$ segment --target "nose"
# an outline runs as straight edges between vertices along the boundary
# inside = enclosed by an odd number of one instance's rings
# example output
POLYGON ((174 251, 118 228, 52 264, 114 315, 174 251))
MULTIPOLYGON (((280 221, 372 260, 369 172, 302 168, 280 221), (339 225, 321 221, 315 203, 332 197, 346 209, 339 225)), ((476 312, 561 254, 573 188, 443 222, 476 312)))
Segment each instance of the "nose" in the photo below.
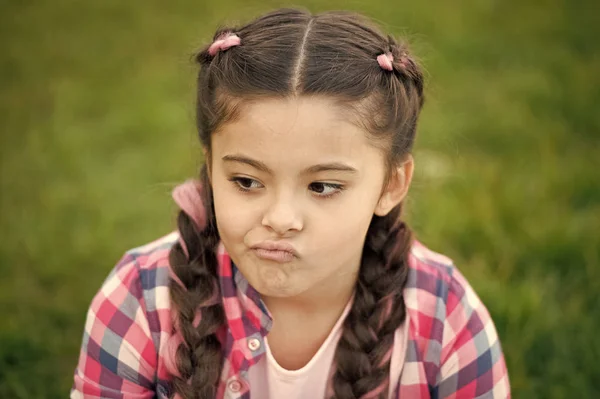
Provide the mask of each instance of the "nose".
POLYGON ((268 208, 263 216, 262 225, 271 229, 281 236, 292 231, 301 231, 303 227, 303 222, 298 202, 291 198, 277 198, 268 208))

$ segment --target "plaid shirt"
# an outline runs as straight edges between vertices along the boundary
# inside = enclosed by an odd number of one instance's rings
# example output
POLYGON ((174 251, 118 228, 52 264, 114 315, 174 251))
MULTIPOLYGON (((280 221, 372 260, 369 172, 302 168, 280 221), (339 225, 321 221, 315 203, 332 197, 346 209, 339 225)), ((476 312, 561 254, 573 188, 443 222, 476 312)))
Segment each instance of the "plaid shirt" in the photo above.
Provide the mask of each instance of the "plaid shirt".
MULTIPOLYGON (((415 240, 409 259, 409 275, 404 295, 407 312, 406 356, 398 384, 393 391, 393 398, 510 398, 508 375, 496 330, 488 312, 466 280, 445 256, 434 253, 415 240)), ((127 252, 110 274, 93 300, 88 312, 78 366, 75 371, 71 398, 110 398, 137 399, 169 397, 169 375, 165 366, 165 353, 172 330, 169 294, 168 252, 178 237, 176 232, 149 244, 127 252)), ((217 397, 231 399, 250 399, 251 393, 247 383, 248 371, 264 354, 263 338, 268 334, 272 322, 257 293, 232 263, 221 244, 218 251, 221 292, 228 326, 223 335, 225 360, 217 397)))

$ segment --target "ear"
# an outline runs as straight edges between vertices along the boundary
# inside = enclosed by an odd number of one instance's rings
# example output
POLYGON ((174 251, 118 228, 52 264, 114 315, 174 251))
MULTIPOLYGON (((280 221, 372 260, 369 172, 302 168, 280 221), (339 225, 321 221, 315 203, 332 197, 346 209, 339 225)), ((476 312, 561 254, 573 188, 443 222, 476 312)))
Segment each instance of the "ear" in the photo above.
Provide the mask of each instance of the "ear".
POLYGON ((394 170, 387 185, 380 198, 373 213, 378 216, 385 216, 406 197, 412 179, 414 167, 414 158, 409 154, 406 160, 398 167, 394 170))

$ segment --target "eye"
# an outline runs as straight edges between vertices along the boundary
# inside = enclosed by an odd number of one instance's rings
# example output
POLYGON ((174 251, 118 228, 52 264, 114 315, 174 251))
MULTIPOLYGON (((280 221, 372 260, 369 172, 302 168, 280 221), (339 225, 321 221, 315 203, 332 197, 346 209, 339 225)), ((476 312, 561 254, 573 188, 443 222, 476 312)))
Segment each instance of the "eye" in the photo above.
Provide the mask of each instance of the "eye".
POLYGON ((228 180, 232 181, 239 190, 245 192, 258 189, 263 187, 261 183, 256 180, 246 177, 233 177, 228 180))
POLYGON ((309 189, 314 192, 317 196, 322 197, 330 197, 341 192, 343 190, 343 186, 341 184, 337 184, 320 182, 314 182, 309 185, 309 189))

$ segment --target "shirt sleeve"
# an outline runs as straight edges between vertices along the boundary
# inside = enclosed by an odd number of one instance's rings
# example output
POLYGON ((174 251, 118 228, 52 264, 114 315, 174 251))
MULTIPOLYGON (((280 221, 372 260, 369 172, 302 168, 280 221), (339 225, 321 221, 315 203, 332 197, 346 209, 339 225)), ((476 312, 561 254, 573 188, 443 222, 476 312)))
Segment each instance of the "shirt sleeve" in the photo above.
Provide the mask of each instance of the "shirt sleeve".
POLYGON ((137 262, 132 255, 125 255, 110 274, 93 300, 87 314, 79 360, 74 376, 74 382, 70 397, 74 399, 110 398, 119 399, 140 399, 153 398, 155 394, 155 382, 157 355, 148 324, 137 262))
POLYGON ((453 276, 449 286, 446 307, 447 314, 444 322, 440 370, 435 397, 442 398, 466 399, 475 398, 510 398, 510 389, 508 375, 503 354, 495 326, 486 308, 472 288, 458 270, 454 269, 453 276))

